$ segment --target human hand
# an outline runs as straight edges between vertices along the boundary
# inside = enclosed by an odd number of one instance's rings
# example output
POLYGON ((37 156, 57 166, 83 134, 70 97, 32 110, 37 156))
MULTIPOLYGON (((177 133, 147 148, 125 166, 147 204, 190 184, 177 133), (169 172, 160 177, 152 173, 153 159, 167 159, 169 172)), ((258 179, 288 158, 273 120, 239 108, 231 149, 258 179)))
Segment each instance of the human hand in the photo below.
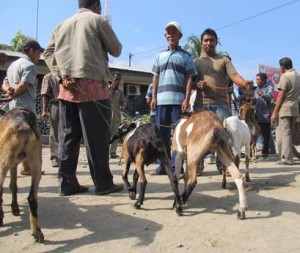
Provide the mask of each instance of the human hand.
POLYGON ((260 89, 258 93, 260 97, 264 96, 264 92, 261 90, 260 89))
POLYGON ((155 112, 156 110, 157 102, 156 98, 152 98, 151 102, 150 103, 150 107, 151 111, 155 112))
POLYGON ((70 90, 74 89, 75 80, 74 79, 67 76, 63 76, 62 83, 63 88, 68 89, 66 90, 70 90))
POLYGON ((186 99, 182 102, 181 109, 182 114, 183 113, 188 110, 189 110, 190 105, 189 107, 189 101, 186 100, 186 99))
POLYGON ((197 86, 198 89, 204 89, 206 87, 207 83, 207 82, 203 80, 199 80, 201 81, 198 81, 197 86))
POLYGON ((270 120, 271 124, 274 125, 276 121, 277 115, 273 112, 271 117, 270 120))
POLYGON ((247 90, 252 88, 253 86, 253 81, 249 80, 245 80, 245 85, 244 86, 247 90))
POLYGON ((41 118, 45 121, 48 121, 49 117, 48 113, 46 112, 42 112, 41 118))

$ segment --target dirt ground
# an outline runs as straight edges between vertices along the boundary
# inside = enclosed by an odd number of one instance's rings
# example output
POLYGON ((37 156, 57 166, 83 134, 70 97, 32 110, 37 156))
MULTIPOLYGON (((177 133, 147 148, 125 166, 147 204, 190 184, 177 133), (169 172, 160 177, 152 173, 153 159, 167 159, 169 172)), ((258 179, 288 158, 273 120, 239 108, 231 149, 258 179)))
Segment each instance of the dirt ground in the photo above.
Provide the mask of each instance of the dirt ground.
MULTIPOLYGON (((9 178, 4 183, 4 226, 0 228, 0 251, 4 253, 13 252, 129 252, 162 252, 166 253, 181 252, 228 252, 232 253, 243 252, 300 252, 300 160, 295 160, 296 164, 292 166, 276 165, 276 157, 271 157, 266 160, 251 164, 251 182, 247 184, 247 194, 249 209, 246 214, 247 219, 242 221, 236 218, 236 213, 238 206, 238 194, 232 179, 228 177, 228 184, 225 190, 221 188, 221 176, 217 173, 215 165, 207 165, 203 176, 198 177, 198 183, 191 196, 184 211, 184 216, 178 217, 171 208, 173 201, 173 195, 167 176, 150 176, 149 171, 155 168, 155 164, 146 168, 148 182, 144 204, 140 210, 133 209, 133 201, 129 199, 126 191, 105 196, 94 196, 94 188, 89 173, 84 151, 81 152, 78 170, 78 178, 81 184, 89 186, 91 190, 86 194, 64 197, 58 197, 57 169, 51 167, 49 159, 49 147, 43 147, 43 169, 45 173, 42 178, 39 190, 39 221, 45 237, 45 244, 39 244, 34 242, 29 230, 29 210, 27 202, 30 181, 29 177, 19 175, 18 181, 21 215, 17 217, 13 216, 10 211, 11 196, 8 188, 9 178)), ((122 183, 122 167, 118 165, 116 160, 111 160, 111 168, 116 183, 122 183)), ((240 167, 244 172, 244 163, 240 167)), ((132 164, 131 175, 134 168, 132 164)))

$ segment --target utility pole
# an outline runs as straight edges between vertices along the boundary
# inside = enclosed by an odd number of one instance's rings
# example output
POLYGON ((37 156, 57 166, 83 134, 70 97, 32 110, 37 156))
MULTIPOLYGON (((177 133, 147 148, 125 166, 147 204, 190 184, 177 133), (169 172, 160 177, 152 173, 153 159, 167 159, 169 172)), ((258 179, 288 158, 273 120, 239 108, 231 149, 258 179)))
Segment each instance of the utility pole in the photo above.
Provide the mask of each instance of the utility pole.
POLYGON ((130 52, 129 55, 129 67, 131 67, 131 62, 133 54, 130 52))
POLYGON ((38 39, 38 29, 39 15, 39 0, 37 0, 37 4, 36 15, 36 36, 35 37, 37 41, 38 39))
POLYGON ((111 26, 112 26, 111 10, 111 7, 110 0, 106 0, 105 2, 104 15, 111 26))

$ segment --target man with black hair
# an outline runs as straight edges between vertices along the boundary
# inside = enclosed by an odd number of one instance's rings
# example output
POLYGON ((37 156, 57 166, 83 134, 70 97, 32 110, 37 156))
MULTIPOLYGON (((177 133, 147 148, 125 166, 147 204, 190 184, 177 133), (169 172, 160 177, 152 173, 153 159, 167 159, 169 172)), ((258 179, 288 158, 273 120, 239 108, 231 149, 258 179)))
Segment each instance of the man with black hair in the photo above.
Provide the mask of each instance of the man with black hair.
POLYGON ((270 119, 272 112, 273 89, 273 88, 267 81, 267 77, 266 73, 256 73, 256 79, 257 87, 254 92, 254 97, 252 100, 253 104, 255 104, 256 108, 256 117, 260 128, 263 141, 262 157, 265 158, 269 155, 270 142, 271 132, 271 126, 270 119))
POLYGON ((117 57, 121 54, 122 46, 107 20, 101 14, 101 4, 99 0, 79 0, 79 9, 77 13, 57 26, 53 31, 48 45, 45 51, 44 58, 49 68, 57 77, 61 83, 58 96, 60 120, 59 129, 59 160, 60 196, 71 195, 88 191, 88 187, 81 186, 77 179, 76 172, 82 136, 86 149, 90 173, 94 183, 96 195, 103 195, 123 190, 123 185, 114 185, 113 176, 109 167, 109 127, 111 118, 110 99, 108 84, 110 75, 108 65, 108 54, 117 57))
MULTIPOLYGON (((23 47, 23 55, 17 60, 12 63, 9 67, 7 71, 7 75, 3 82, 2 88, 6 93, 6 98, 12 99, 8 105, 8 109, 10 110, 16 107, 23 107, 28 109, 36 114, 36 108, 35 101, 37 93, 36 92, 36 65, 40 58, 41 53, 43 50, 39 43, 33 39, 29 39, 24 42, 23 47)), ((26 175, 30 175, 30 169, 27 163, 23 163, 23 167, 21 170, 21 174, 26 175)))
POLYGON ((293 67, 292 59, 285 57, 279 60, 280 70, 282 74, 279 81, 278 88, 279 92, 277 97, 276 104, 271 117, 271 122, 273 125, 278 117, 278 125, 276 129, 276 138, 277 148, 280 159, 278 162, 279 164, 290 165, 294 164, 293 160, 292 147, 293 143, 292 138, 295 124, 296 120, 299 115, 299 102, 298 98, 300 94, 300 76, 293 67))
MULTIPOLYGON (((217 34, 213 29, 207 27, 201 35, 201 44, 203 51, 202 55, 194 60, 198 72, 197 79, 197 94, 194 107, 195 111, 198 111, 203 109, 210 110, 216 113, 221 122, 232 114, 227 102, 227 92, 228 88, 227 85, 228 81, 227 78, 229 77, 231 81, 241 87, 250 88, 252 84, 252 81, 246 80, 239 75, 228 56, 223 55, 216 53, 216 47, 219 41, 217 34)), ((217 158, 217 167, 221 174, 223 170, 223 166, 217 158)))
MULTIPOLYGON (((120 72, 114 72, 112 82, 110 86, 110 91, 111 107, 112 113, 111 126, 110 128, 111 132, 111 136, 114 136, 118 131, 121 121, 121 112, 125 113, 126 112, 127 102, 124 96, 124 95, 123 91, 119 89, 119 85, 122 77, 120 72)), ((118 142, 118 140, 114 140, 111 144, 110 149, 110 157, 114 159, 115 158, 119 158, 119 157, 116 153, 118 142)))
POLYGON ((7 71, 7 75, 3 82, 2 89, 8 93, 6 97, 12 99, 9 105, 9 109, 12 109, 16 107, 24 107, 30 110, 36 114, 36 110, 35 101, 37 93, 36 92, 36 64, 38 63, 41 53, 43 50, 37 41, 31 39, 24 42, 23 47, 23 55, 17 60, 12 63, 9 67, 7 71))

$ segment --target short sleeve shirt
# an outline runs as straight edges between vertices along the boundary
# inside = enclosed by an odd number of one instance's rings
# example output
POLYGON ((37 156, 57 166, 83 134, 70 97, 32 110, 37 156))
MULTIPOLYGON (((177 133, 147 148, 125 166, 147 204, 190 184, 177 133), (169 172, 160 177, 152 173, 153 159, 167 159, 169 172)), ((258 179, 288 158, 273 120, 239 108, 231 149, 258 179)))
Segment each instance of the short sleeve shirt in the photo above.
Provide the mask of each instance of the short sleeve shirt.
POLYGON ((52 73, 48 73, 48 74, 44 76, 42 83, 41 90, 41 95, 45 95, 49 97, 49 99, 50 103, 57 102, 58 102, 57 98, 59 93, 59 84, 55 77, 52 73))
POLYGON ((157 105, 179 105, 183 102, 185 95, 185 88, 187 78, 195 76, 197 73, 193 60, 190 54, 184 50, 179 46, 177 50, 167 50, 159 53, 156 57, 155 63, 152 70, 154 75, 159 76, 159 81, 157 93, 157 105))
POLYGON ((8 84, 15 89, 20 82, 25 82, 30 85, 27 90, 23 93, 13 99, 9 104, 9 109, 12 109, 16 107, 22 107, 26 108, 30 110, 36 114, 36 108, 35 103, 36 95, 36 66, 32 61, 27 55, 23 55, 22 57, 12 63, 9 67, 7 71, 7 75, 4 80, 4 83, 10 83, 8 84))
POLYGON ((299 114, 299 103, 298 98, 300 94, 300 75, 293 69, 291 69, 286 72, 282 74, 278 85, 278 90, 281 90, 285 91, 285 97, 282 105, 279 112, 279 117, 285 117, 298 116, 299 114))
POLYGON ((210 57, 202 56, 196 59, 195 58, 195 63, 197 70, 198 74, 197 79, 206 81, 207 85, 205 89, 197 92, 196 103, 207 104, 227 104, 227 78, 236 73, 236 70, 228 57, 218 54, 217 53, 214 57, 210 57))

